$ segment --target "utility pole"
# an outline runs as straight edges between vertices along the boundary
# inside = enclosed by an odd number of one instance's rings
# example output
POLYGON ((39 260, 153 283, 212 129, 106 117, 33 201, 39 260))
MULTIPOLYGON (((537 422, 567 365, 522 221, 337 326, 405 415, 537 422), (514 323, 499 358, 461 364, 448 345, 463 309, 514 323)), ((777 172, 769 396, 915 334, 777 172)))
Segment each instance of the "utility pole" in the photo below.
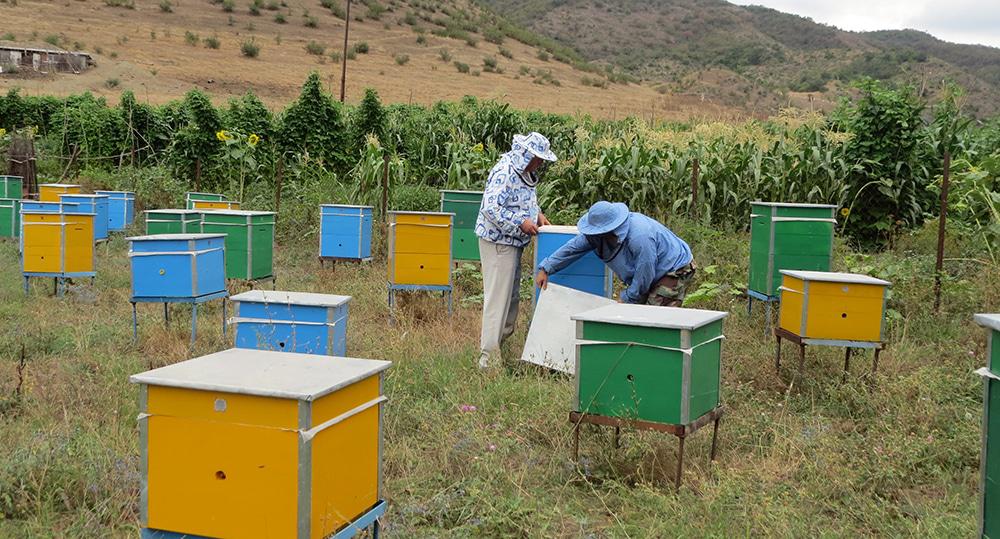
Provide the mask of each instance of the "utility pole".
POLYGON ((348 42, 349 28, 351 17, 350 13, 351 5, 351 0, 347 0, 345 22, 344 45, 342 59, 342 73, 340 97, 341 103, 345 102, 346 82, 346 69, 348 57, 348 42))

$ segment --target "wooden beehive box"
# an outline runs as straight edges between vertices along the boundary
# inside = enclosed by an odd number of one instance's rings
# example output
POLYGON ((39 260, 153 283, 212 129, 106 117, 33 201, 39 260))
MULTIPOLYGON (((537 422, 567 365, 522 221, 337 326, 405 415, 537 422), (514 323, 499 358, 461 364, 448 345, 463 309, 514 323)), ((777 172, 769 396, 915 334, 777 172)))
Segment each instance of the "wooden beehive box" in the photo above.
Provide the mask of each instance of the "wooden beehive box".
POLYGON ((984 538, 1000 538, 1000 314, 977 314, 975 321, 987 329, 987 366, 977 372, 984 378, 984 412, 982 432, 980 516, 980 536, 984 538))
POLYGON ((273 254, 275 213, 267 212, 232 210, 215 210, 201 212, 201 232, 206 233, 220 233, 226 235, 226 277, 230 279, 261 279, 273 276, 273 254))
POLYGON ((12 198, 0 198, 0 237, 11 238, 15 238, 20 236, 20 222, 21 200, 12 198))
POLYGON ((68 212, 91 213, 95 215, 94 224, 94 240, 107 240, 109 231, 109 211, 108 198, 106 195, 86 194, 64 194, 60 196, 60 202, 77 205, 75 210, 68 206, 64 207, 63 211, 68 212))
MULTIPOLYGON (((549 282, 577 290, 604 297, 613 297, 613 274, 604 262, 597 256, 596 252, 590 252, 557 273, 549 277, 549 282)), ((579 234, 576 226, 562 226, 550 225, 541 227, 535 239, 534 273, 539 272, 539 264, 573 238, 579 234)), ((535 291, 535 301, 537 302, 538 290, 536 286, 535 291)))
POLYGON ((150 235, 159 234, 192 234, 201 232, 201 218, 202 212, 197 210, 171 209, 146 210, 146 233, 150 235))
POLYGON ((831 267, 836 205, 754 202, 751 205, 751 239, 748 289, 762 296, 772 298, 778 296, 781 283, 781 270, 796 270, 829 271, 831 267))
POLYGON ((63 277, 92 276, 96 273, 96 261, 93 237, 94 214, 29 211, 21 213, 22 225, 22 272, 27 275, 47 275, 63 277))
POLYGON ((108 197, 108 227, 109 231, 122 231, 134 222, 134 210, 135 194, 131 192, 119 191, 105 191, 99 190, 95 193, 99 195, 104 195, 108 197))
POLYGON ((224 236, 220 234, 160 234, 127 238, 130 243, 129 257, 132 279, 132 296, 142 298, 195 298, 225 290, 224 245, 224 236))
POLYGON ((483 196, 483 191, 441 190, 441 212, 455 214, 454 227, 452 235, 452 250, 454 260, 480 261, 478 237, 476 233, 476 224, 483 196))
POLYGON ((193 192, 187 192, 185 195, 185 199, 186 209, 194 209, 194 202, 199 201, 225 201, 226 199, 225 195, 221 194, 193 192))
POLYGON ((326 538, 380 501, 381 451, 382 372, 391 366, 390 362, 242 349, 231 349, 131 376, 130 381, 140 385, 139 433, 141 482, 138 517, 142 528, 206 537, 273 538, 326 538))
POLYGON ((240 210, 240 202, 224 200, 219 201, 199 200, 191 200, 191 208, 198 210, 240 210))
POLYGON ((720 404, 721 350, 725 312, 626 304, 615 304, 571 316, 577 326, 576 386, 575 411, 603 416, 676 425, 688 425, 720 404))
POLYGON ((320 258, 328 258, 363 261, 371 259, 372 230, 373 208, 369 206, 360 206, 325 204, 320 207, 321 211, 320 224, 320 258))
POLYGON ((235 347, 245 348, 337 356, 346 356, 347 327, 350 296, 280 291, 253 290, 231 297, 235 313, 232 321, 236 326, 235 347))
POLYGON ((23 198, 23 179, 21 176, 5 175, 0 175, 0 199, 17 199, 19 200, 23 198))
POLYGON ((390 285, 433 286, 450 286, 452 261, 451 242, 454 215, 449 213, 388 211, 389 230, 388 253, 388 281, 390 285))
POLYGON ((78 194, 82 192, 82 186, 74 184, 62 184, 55 183, 51 184, 42 184, 38 186, 39 190, 39 196, 38 200, 44 202, 59 202, 61 194, 78 194))
POLYGON ((877 343, 883 341, 884 318, 889 282, 860 274, 782 270, 781 303, 779 319, 779 327, 802 338, 836 345, 851 342, 862 342, 877 343))

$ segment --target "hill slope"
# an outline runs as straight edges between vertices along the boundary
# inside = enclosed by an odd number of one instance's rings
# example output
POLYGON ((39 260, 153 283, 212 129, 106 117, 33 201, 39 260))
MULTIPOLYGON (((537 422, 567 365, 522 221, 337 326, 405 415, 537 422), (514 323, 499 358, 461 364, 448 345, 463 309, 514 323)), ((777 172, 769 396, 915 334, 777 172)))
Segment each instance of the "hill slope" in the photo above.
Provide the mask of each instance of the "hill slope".
POLYGON ((651 81, 663 81, 672 92, 692 92, 713 96, 731 104, 752 103, 765 107, 796 97, 796 92, 815 92, 814 98, 832 100, 845 84, 861 76, 911 83, 922 89, 934 88, 940 80, 951 78, 968 89, 970 109, 984 115, 1000 112, 1000 48, 946 43, 922 32, 909 30, 862 33, 846 32, 805 18, 757 6, 739 6, 719 0, 479 0, 484 5, 579 51, 587 60, 618 64, 651 81))

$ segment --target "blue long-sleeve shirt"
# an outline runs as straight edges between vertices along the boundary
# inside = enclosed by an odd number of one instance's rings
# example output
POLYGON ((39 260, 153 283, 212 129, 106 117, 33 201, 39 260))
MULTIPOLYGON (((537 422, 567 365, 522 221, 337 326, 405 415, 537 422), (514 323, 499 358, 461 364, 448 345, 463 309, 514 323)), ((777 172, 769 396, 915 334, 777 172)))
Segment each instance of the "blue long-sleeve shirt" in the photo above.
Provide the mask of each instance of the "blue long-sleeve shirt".
POLYGON ((550 274, 555 274, 586 254, 596 249, 598 255, 628 287, 621 295, 621 301, 628 303, 637 303, 644 300, 653 285, 667 273, 677 270, 690 263, 693 257, 689 246, 664 225, 640 213, 631 212, 626 221, 615 230, 616 244, 600 236, 586 236, 580 233, 540 263, 539 268, 550 274))

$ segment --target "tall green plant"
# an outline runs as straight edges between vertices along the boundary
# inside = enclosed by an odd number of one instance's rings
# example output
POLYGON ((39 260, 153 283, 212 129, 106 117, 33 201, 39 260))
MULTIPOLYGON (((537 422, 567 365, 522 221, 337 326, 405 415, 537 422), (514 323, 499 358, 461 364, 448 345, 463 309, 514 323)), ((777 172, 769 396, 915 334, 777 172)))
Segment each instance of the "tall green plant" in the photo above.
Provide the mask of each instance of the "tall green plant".
POLYGON ((334 101, 322 88, 321 80, 318 73, 314 71, 308 77, 304 84, 299 98, 288 107, 279 121, 278 134, 278 148, 283 153, 291 154, 302 153, 318 159, 324 165, 339 170, 346 168, 349 162, 346 155, 347 143, 346 128, 340 104, 334 101))

